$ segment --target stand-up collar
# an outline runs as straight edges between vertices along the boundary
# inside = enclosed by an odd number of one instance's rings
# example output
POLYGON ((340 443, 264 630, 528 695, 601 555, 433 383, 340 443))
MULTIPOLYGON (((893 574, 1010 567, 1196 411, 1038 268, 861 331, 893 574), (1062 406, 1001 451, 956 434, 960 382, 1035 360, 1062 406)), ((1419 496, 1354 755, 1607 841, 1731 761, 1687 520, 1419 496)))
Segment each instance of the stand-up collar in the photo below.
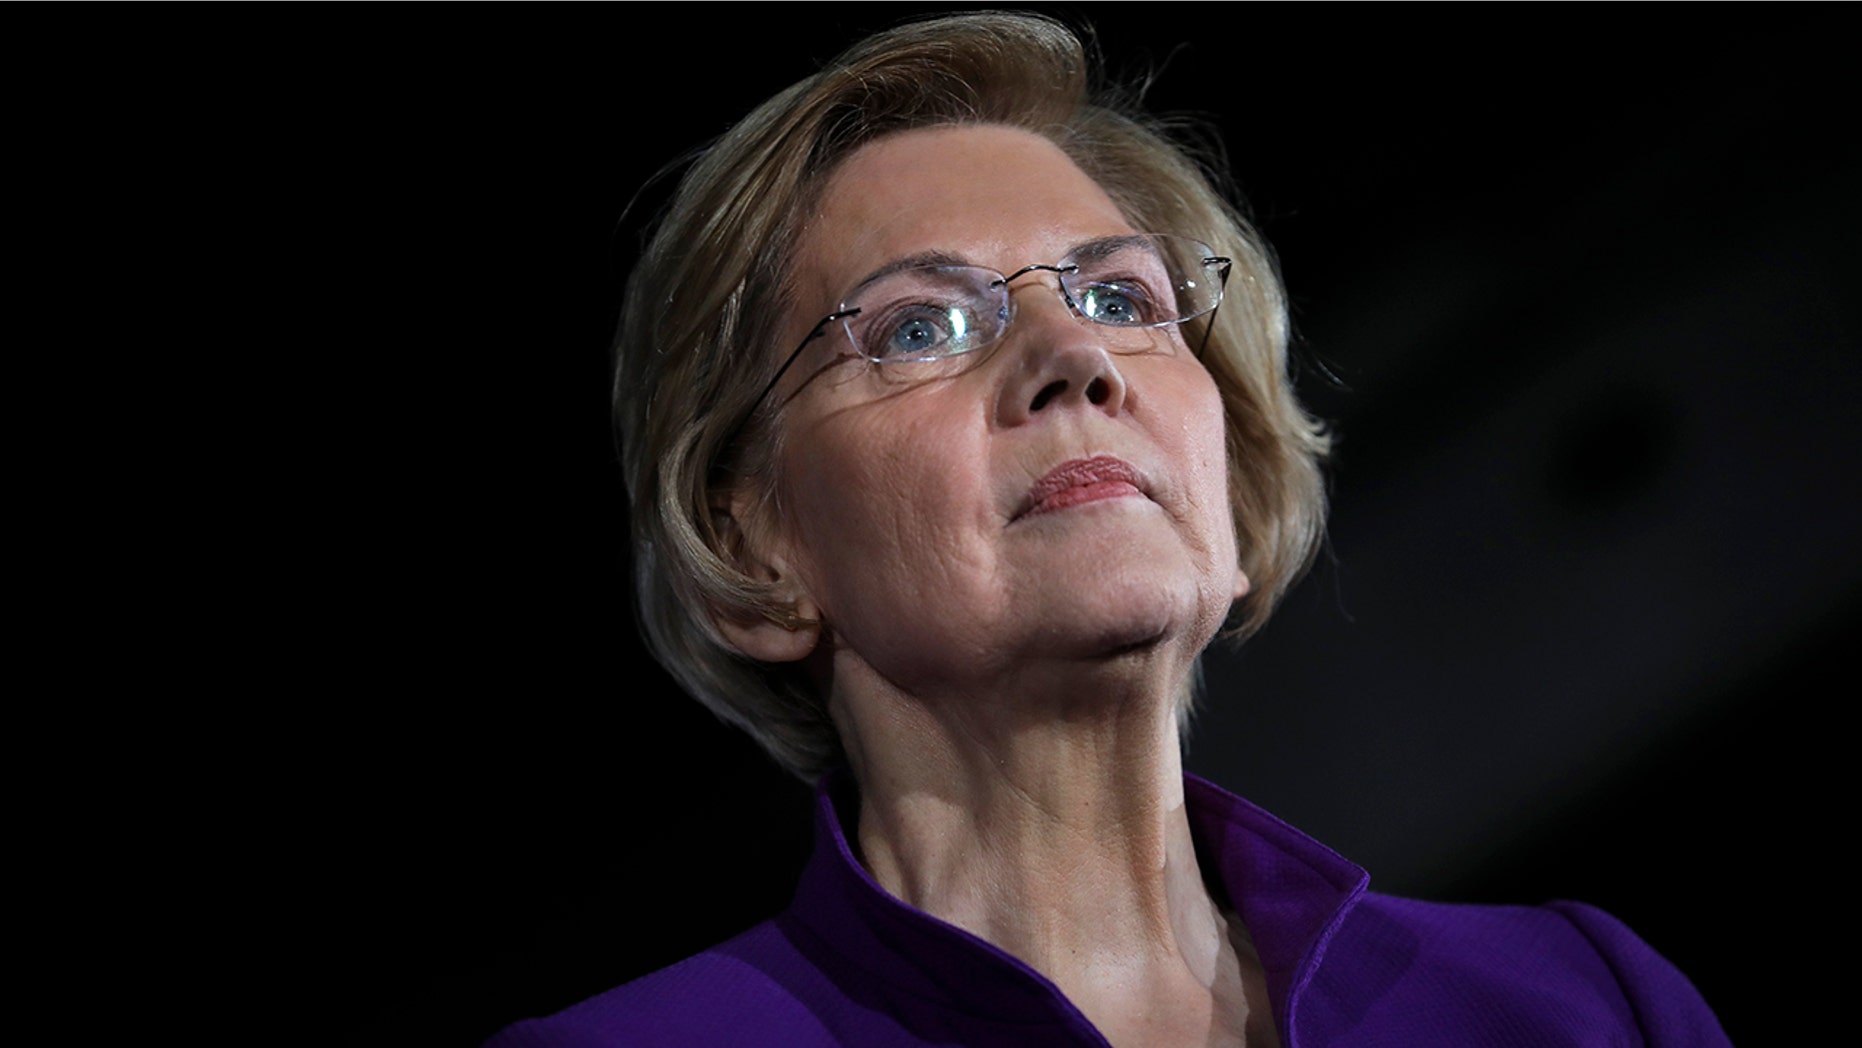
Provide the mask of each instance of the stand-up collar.
POLYGON ((1246 800, 1193 775, 1185 775, 1185 797, 1192 834, 1205 874, 1218 870, 1230 902, 1250 934, 1262 962, 1276 1022, 1284 1048, 1295 1048, 1299 996, 1317 970, 1332 936, 1368 886, 1369 876, 1362 868, 1246 800))
MULTIPOLYGON (((858 821, 858 793, 851 776, 843 770, 826 776, 817 789, 816 847, 800 881, 789 916, 840 960, 845 977, 885 985, 887 994, 919 999, 972 1016, 1043 1031, 1042 1043, 1062 1035, 1076 1043, 1105 1043, 1091 1025, 1045 976, 989 942, 906 904, 886 892, 859 863, 849 842, 858 821)), ((1206 876, 1218 873, 1230 903, 1247 928, 1262 961, 1282 1041, 1291 1048, 1299 993, 1316 969, 1330 937, 1369 881, 1363 870, 1254 805, 1194 776, 1186 776, 1186 803, 1197 854, 1206 876)))

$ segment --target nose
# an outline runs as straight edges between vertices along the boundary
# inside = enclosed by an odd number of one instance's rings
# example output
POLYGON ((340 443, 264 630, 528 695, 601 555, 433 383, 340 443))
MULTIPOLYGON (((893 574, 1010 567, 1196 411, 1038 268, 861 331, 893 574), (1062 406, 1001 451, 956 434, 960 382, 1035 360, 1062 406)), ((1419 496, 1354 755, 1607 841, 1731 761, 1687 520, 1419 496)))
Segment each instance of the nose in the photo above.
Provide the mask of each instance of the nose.
POLYGON ((1016 287, 1017 312, 1000 353, 1004 357, 996 413, 998 423, 1004 427, 1027 424, 1053 412, 1083 408, 1115 415, 1123 411, 1128 391, 1126 381, 1104 343, 1108 329, 1085 320, 1071 310, 1052 281, 1016 287))

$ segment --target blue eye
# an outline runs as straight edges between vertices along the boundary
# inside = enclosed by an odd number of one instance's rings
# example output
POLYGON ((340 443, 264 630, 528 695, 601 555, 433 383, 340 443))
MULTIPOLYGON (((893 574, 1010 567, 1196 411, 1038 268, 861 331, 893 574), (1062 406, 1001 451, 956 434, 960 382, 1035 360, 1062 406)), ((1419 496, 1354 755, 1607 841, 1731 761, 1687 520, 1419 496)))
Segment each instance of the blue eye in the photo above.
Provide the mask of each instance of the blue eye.
POLYGON ((992 343, 1002 332, 1009 300, 1000 286, 1001 275, 991 270, 961 265, 925 265, 881 274, 852 291, 844 301, 844 308, 859 308, 859 316, 848 324, 848 333, 855 350, 870 361, 881 363, 933 361, 965 354, 992 343))
POLYGON ((1115 284, 1096 284, 1080 290, 1077 295, 1078 306, 1082 315, 1096 323, 1115 326, 1139 326, 1153 323, 1148 311, 1149 299, 1139 290, 1115 284))
POLYGON ((973 325, 963 306, 931 303, 916 303, 887 310, 860 325, 859 342, 863 353, 874 360, 903 360, 926 359, 968 352, 973 325))
POLYGON ((885 348, 888 355, 917 356, 931 351, 948 339, 947 333, 931 320, 923 316, 909 318, 892 327, 885 348))

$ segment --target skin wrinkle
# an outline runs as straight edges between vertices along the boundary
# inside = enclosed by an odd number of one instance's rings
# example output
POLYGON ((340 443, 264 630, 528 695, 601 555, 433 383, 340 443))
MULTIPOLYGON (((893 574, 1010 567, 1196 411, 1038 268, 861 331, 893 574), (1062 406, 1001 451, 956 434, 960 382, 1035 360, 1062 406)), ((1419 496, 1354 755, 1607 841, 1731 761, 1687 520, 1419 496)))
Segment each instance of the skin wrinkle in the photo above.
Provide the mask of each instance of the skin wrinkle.
MULTIPOLYGON (((782 452, 774 470, 785 513, 745 531, 799 601, 819 610, 830 711, 862 789, 857 851, 877 880, 899 898, 995 942, 1050 976, 1116 1045, 1240 1044, 1249 1006, 1234 920, 1221 913, 1200 877, 1184 809, 1176 707, 1199 654, 1242 589, 1227 491, 1226 429, 1221 397, 1203 365, 1176 340, 1170 352, 1111 353, 1119 332, 1078 319, 1043 272, 1013 285, 1017 315, 1000 343, 980 360, 924 382, 895 377, 898 368, 850 364, 786 395, 781 412, 782 452), (1103 455, 1123 458, 1144 478, 1143 491, 1014 519, 1032 484, 1063 462, 1103 455)), ((1007 272, 1031 259, 1056 258, 1091 238, 1135 232, 1113 203, 1048 141, 1005 127, 906 131, 861 148, 830 179, 797 250, 798 302, 833 302, 861 274, 910 254, 943 250, 1007 272), (969 176, 991 170, 986 190, 969 176)), ((812 657, 794 634, 746 632, 745 653, 772 662, 812 657)), ((779 326, 792 347, 822 313, 809 304, 779 326)))

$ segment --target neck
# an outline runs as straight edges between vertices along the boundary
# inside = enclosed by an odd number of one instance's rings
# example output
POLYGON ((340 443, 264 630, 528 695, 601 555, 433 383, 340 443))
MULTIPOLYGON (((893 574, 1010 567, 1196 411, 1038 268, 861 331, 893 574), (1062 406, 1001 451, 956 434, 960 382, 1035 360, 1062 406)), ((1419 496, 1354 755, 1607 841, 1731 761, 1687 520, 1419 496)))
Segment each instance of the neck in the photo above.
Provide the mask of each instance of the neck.
MULTIPOLYGON (((1089 680, 1026 680, 988 694, 912 696, 836 669, 835 713, 862 791, 857 844, 873 877, 897 898, 996 944, 1050 978, 1116 1044, 1240 1044, 1241 1023, 1249 1010, 1234 936, 1240 926, 1213 900, 1199 868, 1184 803, 1176 707, 1188 674, 1099 672, 1089 680)), ((1257 1022, 1267 1015, 1262 994, 1257 1022)))

